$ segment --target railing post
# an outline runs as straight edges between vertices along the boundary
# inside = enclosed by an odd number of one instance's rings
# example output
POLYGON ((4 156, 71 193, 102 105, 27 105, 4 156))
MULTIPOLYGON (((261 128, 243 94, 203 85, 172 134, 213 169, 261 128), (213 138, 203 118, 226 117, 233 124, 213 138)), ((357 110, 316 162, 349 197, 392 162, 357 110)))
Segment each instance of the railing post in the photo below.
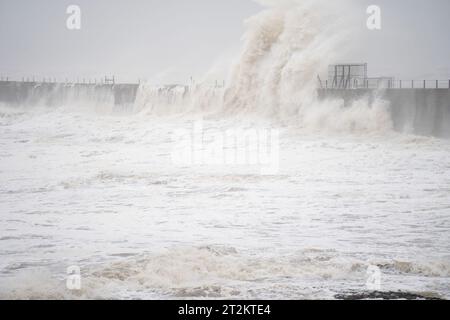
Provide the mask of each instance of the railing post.
POLYGON ((400 89, 402 89, 402 81, 401 79, 399 83, 400 89))
POLYGON ((439 84, 437 79, 436 81, 436 89, 440 88, 439 87, 439 84))
POLYGON ((426 89, 426 80, 423 81, 424 87, 422 88, 426 89))

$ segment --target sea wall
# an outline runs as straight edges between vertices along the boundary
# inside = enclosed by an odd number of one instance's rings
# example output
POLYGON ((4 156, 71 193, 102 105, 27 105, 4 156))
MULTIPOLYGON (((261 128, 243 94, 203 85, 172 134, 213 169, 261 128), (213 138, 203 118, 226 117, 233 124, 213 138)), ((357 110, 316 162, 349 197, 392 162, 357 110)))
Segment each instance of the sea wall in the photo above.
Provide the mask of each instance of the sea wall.
MULTIPOLYGON (((371 106, 378 99, 389 100, 391 116, 396 130, 402 132, 413 133, 423 135, 450 138, 450 89, 385 89, 381 90, 367 89, 318 89, 318 95, 320 99, 342 99, 345 106, 349 106, 352 102, 365 97, 371 106)), ((39 106, 56 107, 69 104, 108 105, 121 109, 134 108, 139 88, 139 84, 71 84, 27 82, 0 81, 0 104, 11 106, 39 106)), ((156 92, 160 94, 161 88, 156 92)))
POLYGON ((362 89, 318 89, 318 95, 320 99, 343 99, 346 106, 350 105, 353 101, 367 97, 371 106, 377 98, 389 101, 390 105, 390 110, 395 130, 402 132, 413 133, 423 135, 450 138, 450 89, 386 89, 382 90, 362 89))
POLYGON ((139 85, 135 84, 72 84, 50 83, 26 82, 0 81, 0 104, 6 104, 10 106, 31 106, 36 105, 49 107, 62 105, 79 102, 94 103, 108 103, 117 106, 125 107, 134 103, 139 85))

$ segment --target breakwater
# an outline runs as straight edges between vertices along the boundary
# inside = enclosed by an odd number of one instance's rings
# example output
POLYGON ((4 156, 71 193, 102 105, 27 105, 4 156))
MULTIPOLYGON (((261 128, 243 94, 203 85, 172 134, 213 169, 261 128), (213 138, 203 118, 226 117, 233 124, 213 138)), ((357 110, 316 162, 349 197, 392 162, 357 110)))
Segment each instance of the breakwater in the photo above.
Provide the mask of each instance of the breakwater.
POLYGON ((382 99, 388 101, 390 105, 390 110, 395 130, 401 132, 405 132, 423 135, 450 138, 450 89, 391 89, 318 89, 318 93, 319 99, 343 99, 346 106, 359 99, 367 99, 370 106, 378 99, 382 99))
MULTIPOLYGON (((177 87, 173 88, 169 86, 152 90, 146 90, 147 95, 138 98, 140 84, 104 84, 26 82, 10 81, 0 81, 0 104, 16 107, 38 106, 55 107, 72 104, 77 105, 81 104, 97 106, 102 105, 112 106, 119 109, 133 109, 136 103, 148 105, 155 103, 167 106, 173 104, 177 97, 184 100, 188 87, 177 87)), ((322 88, 318 90, 319 100, 334 99, 342 99, 345 106, 349 106, 353 102, 359 99, 367 99, 369 107, 379 99, 389 101, 391 117, 396 131, 431 136, 450 138, 450 89, 412 88, 405 89, 393 88, 376 89, 368 88, 347 89, 329 88, 322 88)))
POLYGON ((36 105, 49 107, 69 104, 73 102, 98 103, 107 103, 116 106, 126 107, 134 104, 139 86, 138 84, 99 84, 67 83, 20 82, 12 81, 0 81, 0 104, 5 104, 11 106, 21 106, 36 105))

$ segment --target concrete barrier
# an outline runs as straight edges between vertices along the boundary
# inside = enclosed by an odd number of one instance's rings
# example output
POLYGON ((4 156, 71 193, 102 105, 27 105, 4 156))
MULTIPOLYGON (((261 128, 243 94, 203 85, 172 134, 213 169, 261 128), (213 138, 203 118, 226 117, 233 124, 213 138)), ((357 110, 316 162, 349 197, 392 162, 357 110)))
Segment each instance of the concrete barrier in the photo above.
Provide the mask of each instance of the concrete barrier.
POLYGON ((450 89, 385 89, 381 90, 365 89, 318 89, 318 95, 320 99, 343 99, 345 106, 349 106, 353 101, 364 98, 367 98, 371 107, 376 99, 380 98, 390 103, 390 110, 395 130, 402 132, 413 133, 423 135, 450 138, 450 89))
POLYGON ((0 81, 0 103, 6 104, 10 106, 30 106, 34 105, 47 106, 59 106, 70 103, 75 103, 78 101, 92 103, 108 103, 117 106, 125 106, 134 104, 139 84, 77 84, 49 83, 27 82, 0 81))
MULTIPOLYGON (((390 110, 394 126, 397 131, 440 137, 450 138, 450 89, 385 89, 381 90, 367 89, 318 89, 318 95, 320 99, 342 99, 345 106, 349 106, 353 101, 367 97, 370 107, 378 97, 390 102, 390 110)), ((32 105, 54 107, 70 104, 78 104, 83 103, 97 105, 109 105, 121 108, 133 108, 139 88, 139 84, 78 84, 0 81, 0 104, 5 104, 11 106, 34 106, 32 105)))

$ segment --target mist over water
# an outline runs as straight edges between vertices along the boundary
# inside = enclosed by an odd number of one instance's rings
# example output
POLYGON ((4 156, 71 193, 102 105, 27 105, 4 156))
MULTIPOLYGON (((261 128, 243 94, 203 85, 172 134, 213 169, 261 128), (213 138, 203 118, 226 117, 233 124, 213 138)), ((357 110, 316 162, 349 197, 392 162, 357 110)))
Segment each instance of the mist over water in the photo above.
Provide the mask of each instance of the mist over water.
POLYGON ((360 98, 347 107, 342 100, 319 100, 316 92, 318 71, 338 59, 330 54, 346 40, 345 24, 334 16, 336 8, 317 1, 265 1, 267 9, 246 21, 243 49, 233 65, 225 87, 200 84, 161 86, 140 84, 133 103, 115 104, 116 94, 102 86, 65 89, 59 85, 48 91, 36 87, 22 105, 1 105, 0 113, 0 298, 55 298, 59 299, 84 298, 254 298, 295 299, 334 298, 337 294, 366 291, 367 269, 376 265, 382 272, 382 291, 405 291, 449 298, 450 294, 450 164, 450 144, 448 140, 395 131, 389 103, 381 99, 360 98), (258 166, 174 166, 170 159, 174 146, 171 135, 178 129, 190 129, 201 118, 206 131, 239 128, 276 129, 280 131, 280 167, 277 175, 261 175, 258 166), (80 292, 66 289, 67 266, 81 266, 82 286, 80 292))

